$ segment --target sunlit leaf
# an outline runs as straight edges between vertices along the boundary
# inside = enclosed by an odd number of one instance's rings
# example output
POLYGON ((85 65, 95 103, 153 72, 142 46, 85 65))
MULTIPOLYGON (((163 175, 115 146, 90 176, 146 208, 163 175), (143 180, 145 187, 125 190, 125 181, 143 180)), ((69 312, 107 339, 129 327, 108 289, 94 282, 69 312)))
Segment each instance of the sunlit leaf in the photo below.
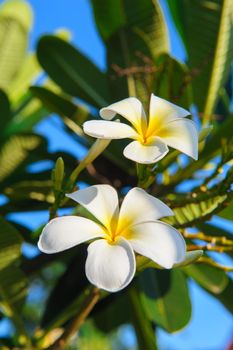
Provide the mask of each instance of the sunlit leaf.
POLYGON ((203 221, 208 217, 209 217, 218 211, 220 207, 227 199, 227 194, 218 195, 214 193, 208 197, 210 198, 196 200, 190 201, 173 207, 171 203, 171 206, 175 215, 171 217, 165 219, 165 221, 175 226, 180 227, 192 226, 192 224, 196 223, 203 221))
POLYGON ((7 267, 10 264, 21 255, 21 250, 22 238, 20 234, 15 227, 8 222, 2 218, 0 216, 0 270, 7 267))
POLYGON ((2 181, 8 176, 14 172, 21 163, 26 159, 30 152, 36 149, 42 142, 42 138, 39 136, 31 134, 32 135, 28 135, 18 135, 13 136, 4 144, 0 150, 0 166, 1 170, 0 175, 0 181, 2 181))
POLYGON ((30 6, 25 1, 19 0, 10 0, 12 1, 7 1, 2 4, 0 10, 0 87, 7 90, 12 82, 15 78, 22 64, 26 54, 28 31, 30 30, 32 22, 32 15, 30 6))
POLYGON ((208 119, 213 112, 219 97, 219 90, 225 84, 231 68, 231 62, 233 58, 233 34, 232 19, 233 9, 231 0, 212 0, 208 1, 196 0, 184 0, 180 1, 176 0, 169 0, 170 8, 178 29, 182 37, 188 53, 188 63, 190 68, 194 70, 195 74, 193 78, 194 101, 198 106, 200 110, 208 119))
POLYGON ((168 270, 157 270, 147 269, 139 276, 140 296, 148 317, 157 324, 169 332, 174 332, 183 328, 188 322, 191 316, 191 303, 189 297, 187 284, 183 273, 178 270, 166 271, 168 270))
POLYGON ((182 268, 182 269, 188 276, 193 278, 196 282, 209 291, 215 294, 218 294, 222 292, 226 287, 228 283, 228 278, 225 273, 225 272, 218 269, 212 266, 208 266, 203 264, 194 264, 196 265, 192 265, 182 268))

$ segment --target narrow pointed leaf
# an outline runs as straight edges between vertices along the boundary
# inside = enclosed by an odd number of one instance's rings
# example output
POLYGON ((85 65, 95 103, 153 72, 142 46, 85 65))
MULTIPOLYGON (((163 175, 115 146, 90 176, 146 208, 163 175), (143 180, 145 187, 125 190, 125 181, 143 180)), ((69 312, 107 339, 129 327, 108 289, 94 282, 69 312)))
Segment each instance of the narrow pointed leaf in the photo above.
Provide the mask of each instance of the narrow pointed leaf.
POLYGON ((31 134, 26 135, 16 135, 11 137, 2 147, 0 151, 0 166, 1 170, 0 175, 0 181, 3 181, 5 179, 15 171, 19 165, 23 163, 31 151, 35 150, 42 142, 42 138, 40 136, 31 134))
POLYGON ((208 1, 196 0, 195 1, 189 0, 169 0, 170 9, 178 29, 188 52, 188 66, 196 72, 193 79, 194 101, 198 106, 200 110, 208 119, 213 112, 219 97, 219 91, 226 83, 231 67, 231 62, 233 58, 233 33, 232 20, 233 8, 231 0, 212 0, 208 1))
POLYGON ((89 114, 88 109, 81 105, 77 105, 75 104, 67 98, 58 94, 53 91, 48 89, 48 88, 36 86, 32 86, 30 89, 33 95, 37 97, 44 105, 49 111, 56 113, 63 117, 68 117, 75 121, 77 124, 81 125, 85 121, 89 114))
POLYGON ((110 100, 108 87, 105 75, 88 59, 69 43, 55 36, 44 36, 39 41, 37 49, 37 56, 40 63, 51 78, 67 93, 80 98, 93 105, 96 107, 102 107, 108 104, 110 100))

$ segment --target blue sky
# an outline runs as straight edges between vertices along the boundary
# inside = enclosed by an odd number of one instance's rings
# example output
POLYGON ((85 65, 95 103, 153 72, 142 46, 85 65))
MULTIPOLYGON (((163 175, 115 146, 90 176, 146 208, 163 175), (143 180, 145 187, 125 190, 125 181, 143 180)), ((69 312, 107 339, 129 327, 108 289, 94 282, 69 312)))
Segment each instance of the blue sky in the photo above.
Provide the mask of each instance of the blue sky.
MULTIPOLYGON (((40 35, 47 33, 53 33, 56 29, 65 28, 71 30, 73 43, 102 69, 105 67, 105 50, 100 38, 96 30, 90 5, 88 0, 29 0, 32 6, 35 14, 34 25, 30 38, 30 50, 34 50, 36 42, 40 35)), ((203 291, 192 282, 190 288, 193 304, 193 314, 191 322, 183 331, 173 335, 169 335, 161 330, 158 333, 158 340, 161 350, 224 350, 229 341, 233 331, 233 320, 230 314, 213 298, 203 291)), ((81 156, 84 154, 84 150, 77 149, 77 144, 69 137, 65 137, 57 118, 54 115, 49 121, 43 122, 37 127, 37 131, 43 133, 48 137, 50 149, 54 151, 64 149, 69 151, 73 148, 73 154, 81 156)), ((166 6, 166 0, 161 0, 161 4, 164 10, 169 25, 171 40, 171 46, 172 54, 181 60, 185 60, 185 53, 181 42, 178 37, 170 18, 166 6)), ((46 220, 46 213, 35 216, 23 215, 18 219, 33 228, 42 223, 46 220)), ((7 329, 0 325, 0 334, 7 329)), ((129 331, 126 335, 130 340, 129 331)))

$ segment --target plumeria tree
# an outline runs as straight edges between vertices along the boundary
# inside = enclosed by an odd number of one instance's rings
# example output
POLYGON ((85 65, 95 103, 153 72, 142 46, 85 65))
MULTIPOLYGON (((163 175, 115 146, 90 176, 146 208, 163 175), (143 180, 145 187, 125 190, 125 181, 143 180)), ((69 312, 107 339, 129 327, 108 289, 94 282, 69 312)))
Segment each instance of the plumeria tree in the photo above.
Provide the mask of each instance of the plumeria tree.
POLYGON ((27 2, 20 0, 11 0, 3 3, 0 9, 0 35, 2 39, 0 61, 0 106, 2 126, 0 133, 0 187, 5 200, 1 206, 0 249, 0 295, 1 317, 11 319, 15 336, 0 339, 2 349, 101 349, 124 348, 122 341, 116 334, 116 329, 125 324, 131 324, 135 332, 139 349, 157 349, 156 330, 158 326, 171 333, 180 330, 188 324, 191 317, 192 303, 189 294, 189 279, 193 280, 222 303, 229 311, 233 311, 232 295, 233 283, 229 273, 233 268, 225 264, 224 257, 232 258, 233 240, 230 230, 215 225, 215 217, 233 220, 232 164, 233 156, 232 133, 233 118, 230 107, 232 96, 230 80, 231 72, 233 33, 232 24, 233 6, 230 0, 193 1, 189 0, 168 0, 169 10, 186 51, 186 63, 181 63, 171 56, 167 24, 158 0, 131 0, 91 1, 96 25, 106 49, 106 70, 102 71, 70 43, 69 33, 64 30, 39 38, 36 53, 26 54, 27 36, 32 24, 32 14, 27 2), (64 133, 86 149, 86 156, 79 161, 67 152, 48 152, 45 138, 37 134, 35 127, 38 122, 49 117, 53 113, 59 116, 64 133), (11 220, 10 212, 36 212, 46 210, 48 220, 33 232, 23 225, 11 220), (30 300, 36 284, 40 285, 46 298, 41 302, 30 300), (25 243, 40 248, 32 259, 21 253, 25 243), (29 167, 41 160, 49 161, 50 168, 32 172, 29 167))

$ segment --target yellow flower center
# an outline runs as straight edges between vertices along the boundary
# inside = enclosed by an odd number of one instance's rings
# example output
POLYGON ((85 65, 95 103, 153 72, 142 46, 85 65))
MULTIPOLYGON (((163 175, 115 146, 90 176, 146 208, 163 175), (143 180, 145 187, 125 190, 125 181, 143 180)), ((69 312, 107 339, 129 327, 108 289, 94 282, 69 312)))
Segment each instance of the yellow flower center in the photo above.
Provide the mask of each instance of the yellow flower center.
POLYGON ((142 133, 138 134, 138 138, 137 139, 140 143, 144 145, 148 145, 152 143, 153 141, 153 137, 157 134, 153 133, 155 134, 149 134, 149 136, 146 132, 146 134, 140 134, 142 133))
POLYGON ((162 121, 157 118, 154 118, 154 117, 150 120, 148 120, 148 124, 143 128, 139 129, 137 129, 138 136, 137 140, 144 145, 148 145, 153 142, 153 137, 156 136, 162 137, 167 135, 164 135, 163 126, 163 125, 162 121))
POLYGON ((121 220, 116 219, 112 219, 111 222, 110 228, 109 229, 105 228, 106 238, 109 243, 112 244, 116 243, 119 238, 120 237, 124 237, 125 239, 129 239, 129 238, 132 234, 133 233, 131 228, 130 227, 130 223, 133 221, 129 218, 121 218, 121 220))

